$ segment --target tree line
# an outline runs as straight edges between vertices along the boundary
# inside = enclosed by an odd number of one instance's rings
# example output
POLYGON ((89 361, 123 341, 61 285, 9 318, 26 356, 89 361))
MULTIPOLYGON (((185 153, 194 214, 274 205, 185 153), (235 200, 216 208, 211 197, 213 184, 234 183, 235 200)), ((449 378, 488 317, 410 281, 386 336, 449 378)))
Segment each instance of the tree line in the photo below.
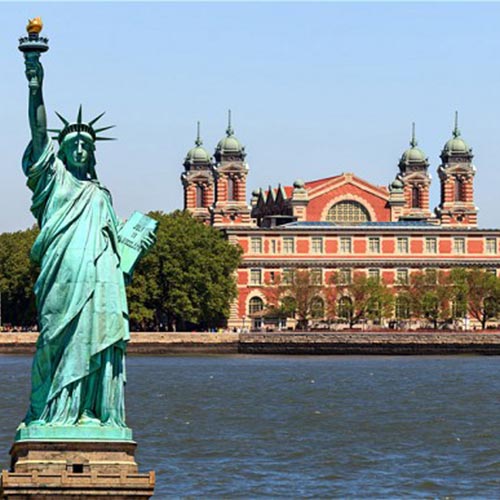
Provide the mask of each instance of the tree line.
MULTIPOLYGON (((382 280, 368 276, 363 272, 355 272, 351 279, 341 272, 335 273, 329 283, 321 285, 314 270, 297 270, 266 285, 261 291, 266 298, 261 310, 253 313, 271 318, 295 318, 299 329, 305 329, 314 321, 344 321, 351 327, 362 322, 370 321, 381 324, 385 321, 403 322, 412 321, 426 322, 437 328, 467 317, 474 319, 484 330, 491 321, 500 319, 500 278, 486 270, 457 268, 449 271, 431 269, 410 274, 408 282, 389 285, 382 280)), ((127 287, 130 323, 133 330, 165 330, 210 329, 224 325, 230 310, 230 305, 237 295, 235 272, 241 260, 241 249, 229 243, 220 231, 197 221, 187 212, 176 211, 170 214, 152 212, 147 214, 158 221, 157 243, 136 267, 132 284, 127 287)), ((2 324, 30 327, 36 325, 36 309, 33 289, 39 270, 29 259, 29 252, 38 234, 38 229, 34 227, 24 231, 0 234, 0 299, 2 324)))
POLYGON ((489 321, 500 319, 500 278, 485 269, 456 268, 450 271, 431 269, 412 273, 407 281, 389 285, 382 279, 367 276, 364 272, 355 272, 352 278, 347 279, 344 273, 335 273, 329 283, 322 285, 318 283, 317 274, 307 269, 293 271, 285 279, 279 278, 261 289, 266 300, 261 312, 262 316, 270 318, 295 318, 297 322, 297 329, 307 329, 312 322, 324 320, 346 322, 351 329, 356 324, 368 321, 381 324, 387 321, 405 324, 409 321, 417 321, 422 324, 429 323, 436 329, 468 317, 474 319, 485 330, 489 321))
MULTIPOLYGON (((147 215, 158 221, 157 241, 153 248, 139 263, 135 270, 132 282, 127 288, 130 324, 132 330, 165 330, 208 329, 222 326, 229 315, 230 305, 237 293, 234 275, 241 259, 241 249, 229 243, 220 231, 196 221, 188 212, 176 211, 170 214, 152 212, 147 215)), ((37 324, 35 300, 33 289, 39 270, 30 260, 29 252, 38 234, 38 229, 34 227, 24 231, 0 234, 0 299, 2 324, 31 327, 37 324)))

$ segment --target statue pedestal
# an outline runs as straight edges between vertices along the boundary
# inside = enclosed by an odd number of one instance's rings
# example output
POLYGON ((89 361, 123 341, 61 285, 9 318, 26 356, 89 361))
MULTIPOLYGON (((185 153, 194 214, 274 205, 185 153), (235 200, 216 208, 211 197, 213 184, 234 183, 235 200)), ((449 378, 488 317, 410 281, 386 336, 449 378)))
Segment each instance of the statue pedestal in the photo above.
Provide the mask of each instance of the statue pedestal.
POLYGON ((0 498, 21 500, 28 499, 45 500, 54 499, 103 500, 148 499, 154 494, 155 476, 153 471, 146 474, 140 474, 134 458, 136 443, 132 441, 19 441, 14 443, 11 450, 11 470, 2 472, 0 487, 0 498))

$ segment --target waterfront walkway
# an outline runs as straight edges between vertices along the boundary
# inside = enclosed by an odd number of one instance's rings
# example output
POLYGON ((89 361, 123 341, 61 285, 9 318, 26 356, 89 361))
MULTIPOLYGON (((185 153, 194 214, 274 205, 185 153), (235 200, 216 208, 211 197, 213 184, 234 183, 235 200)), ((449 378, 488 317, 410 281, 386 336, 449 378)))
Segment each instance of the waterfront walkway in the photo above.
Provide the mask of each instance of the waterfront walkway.
MULTIPOLYGON (((160 332, 132 332, 128 350, 130 354, 258 354, 432 354, 459 354, 464 353, 500 355, 500 330, 481 332, 333 332, 268 332, 240 333, 160 332)), ((38 332, 9 332, 0 334, 0 354, 26 354, 34 352, 38 332)))

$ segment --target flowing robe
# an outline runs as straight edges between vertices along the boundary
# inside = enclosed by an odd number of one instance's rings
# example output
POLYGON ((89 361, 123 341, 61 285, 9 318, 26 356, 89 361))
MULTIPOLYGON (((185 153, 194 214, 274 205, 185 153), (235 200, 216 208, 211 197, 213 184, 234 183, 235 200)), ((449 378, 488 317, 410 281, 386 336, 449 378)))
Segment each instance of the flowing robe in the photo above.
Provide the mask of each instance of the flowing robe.
POLYGON ((32 162, 32 143, 29 144, 23 158, 23 169, 28 178, 27 185, 33 192, 31 209, 39 224, 40 233, 32 248, 31 257, 41 268, 35 287, 40 333, 33 363, 30 407, 24 424, 75 425, 85 417, 91 422, 125 428, 124 394, 125 372, 124 360, 126 343, 129 339, 128 316, 124 279, 120 266, 118 247, 118 221, 112 205, 110 193, 96 180, 81 180, 75 177, 56 154, 49 139, 44 151, 36 161, 32 162))

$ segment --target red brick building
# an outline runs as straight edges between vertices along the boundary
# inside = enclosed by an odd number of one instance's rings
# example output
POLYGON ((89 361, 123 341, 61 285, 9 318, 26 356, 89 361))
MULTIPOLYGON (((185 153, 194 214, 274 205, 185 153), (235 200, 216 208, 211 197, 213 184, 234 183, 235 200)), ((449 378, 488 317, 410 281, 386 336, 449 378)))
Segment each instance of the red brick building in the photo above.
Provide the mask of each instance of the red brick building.
POLYGON ((477 209, 475 205, 473 184, 476 170, 472 162, 472 150, 462 138, 456 122, 451 138, 444 145, 438 170, 441 197, 438 207, 432 212, 429 205, 431 182, 428 159, 417 145, 414 130, 409 148, 401 156, 395 178, 388 187, 375 185, 351 173, 344 173, 308 182, 297 180, 292 185, 253 191, 250 206, 246 201, 246 181, 248 173, 245 150, 236 137, 229 120, 226 136, 217 144, 213 161, 198 137, 195 147, 187 153, 182 178, 185 196, 184 208, 200 219, 224 230, 230 242, 241 245, 244 253, 238 276, 239 298, 232 306, 229 327, 259 327, 262 323, 262 311, 265 306, 264 287, 294 269, 310 269, 320 283, 329 283, 333 273, 340 273, 347 279, 356 271, 383 279, 389 284, 406 281, 413 271, 425 269, 450 269, 454 267, 482 267, 496 273, 500 266, 500 229, 477 229, 477 209))

